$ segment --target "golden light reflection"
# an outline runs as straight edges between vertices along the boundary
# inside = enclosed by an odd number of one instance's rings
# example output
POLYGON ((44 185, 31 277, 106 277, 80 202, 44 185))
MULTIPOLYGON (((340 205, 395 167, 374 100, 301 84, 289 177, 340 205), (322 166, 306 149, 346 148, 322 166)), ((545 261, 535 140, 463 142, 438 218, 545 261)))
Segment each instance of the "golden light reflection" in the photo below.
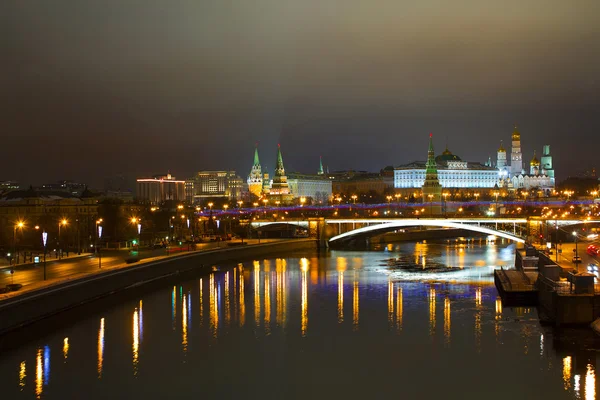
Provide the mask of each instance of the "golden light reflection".
POLYGON ((270 285, 270 272, 265 272, 264 277, 264 324, 265 332, 268 336, 270 333, 271 311, 270 285))
POLYGON ((304 272, 308 271, 309 267, 309 262, 307 258, 301 258, 300 261, 301 270, 304 272))
POLYGON ((187 300, 184 298, 182 305, 182 348, 184 355, 187 353, 188 343, 188 336, 187 338, 188 330, 187 309, 187 300))
POLYGON ((391 327, 392 326, 394 319, 394 289, 392 281, 388 281, 388 323, 391 327))
POLYGON ((449 344, 451 340, 451 304, 450 300, 447 296, 444 300, 444 335, 445 341, 448 345, 449 344))
POLYGON ((200 326, 204 325, 203 324, 203 281, 201 277, 199 280, 199 314, 200 326))
POLYGON ((307 282, 308 260, 304 259, 301 260, 302 270, 302 281, 301 304, 301 333, 303 337, 306 336, 308 323, 308 315, 307 292, 307 282), (306 260, 306 261, 303 265, 302 260, 306 260))
POLYGON ((225 297, 225 306, 224 304, 225 312, 225 322, 226 326, 228 326, 230 321, 231 316, 230 313, 230 306, 229 285, 230 285, 229 278, 229 271, 227 271, 225 275, 224 289, 225 297))
POLYGON ((143 343, 143 303, 141 299, 139 302, 139 314, 138 312, 139 318, 138 317, 139 324, 139 339, 140 343, 143 343))
POLYGON ((138 369, 139 353, 139 327, 138 320, 139 322, 138 311, 136 307, 133 314, 133 335, 132 352, 132 356, 133 372, 134 376, 137 376, 138 369))
POLYGON ((244 277, 242 272, 240 270, 239 279, 239 283, 238 287, 239 291, 239 323, 240 327, 244 326, 245 322, 245 304, 244 283, 244 277))
POLYGON ((344 304, 343 306, 344 300, 344 270, 338 270, 338 305, 337 309, 338 323, 342 323, 344 318, 343 314, 344 304))
POLYGON ((63 357, 65 362, 65 364, 68 358, 69 346, 69 342, 68 337, 65 337, 63 341, 63 357))
POLYGON ((23 361, 20 363, 19 376, 19 386, 21 391, 23 391, 26 384, 26 363, 27 362, 23 361))
POLYGON ((258 327, 260 326, 260 309, 261 305, 260 298, 260 265, 258 261, 254 261, 254 308, 255 326, 258 327))
POLYGON ((495 303, 496 319, 502 318, 501 317, 502 311, 502 301, 500 297, 497 297, 495 301, 495 303))
POLYGON ((42 349, 38 349, 36 359, 36 385, 35 390, 36 398, 40 400, 43 390, 43 374, 42 353, 42 349))
POLYGON ((396 305, 396 325, 398 332, 402 331, 403 327, 403 292, 401 287, 398 287, 397 295, 396 300, 397 304, 396 305))
POLYGON ((431 287, 429 290, 429 313, 430 331, 430 335, 434 335, 435 334, 436 324, 436 292, 435 288, 431 287))
POLYGON ((98 375, 98 379, 101 379, 103 370, 103 363, 104 343, 105 319, 101 318, 100 322, 100 326, 98 334, 98 341, 97 348, 98 358, 97 371, 98 375))
POLYGON ((563 358, 563 377, 564 389, 567 390, 571 387, 571 382, 572 360, 571 356, 567 356, 563 358))
POLYGON ((574 385, 573 387, 576 399, 579 399, 580 397, 580 378, 581 378, 579 374, 576 374, 574 377, 574 385))
POLYGON ((219 321, 218 308, 218 288, 216 283, 214 274, 210 274, 209 291, 209 302, 210 300, 209 309, 210 326, 214 338, 218 338, 218 325, 219 321))
POLYGON ((477 308, 480 308, 482 305, 482 292, 480 287, 479 286, 476 290, 475 296, 476 304, 477 308))
POLYGON ((176 286, 173 286, 172 297, 172 330, 175 330, 176 328, 176 286))
POLYGON ((587 364, 587 370, 585 380, 585 400, 596 400, 596 383, 595 372, 594 368, 591 364, 587 364))
POLYGON ((353 330, 358 330, 359 324, 359 290, 358 281, 354 279, 353 286, 353 330))
POLYGON ((480 351, 482 329, 481 326, 481 311, 477 311, 475 315, 474 329, 475 335, 475 346, 478 352, 480 351))

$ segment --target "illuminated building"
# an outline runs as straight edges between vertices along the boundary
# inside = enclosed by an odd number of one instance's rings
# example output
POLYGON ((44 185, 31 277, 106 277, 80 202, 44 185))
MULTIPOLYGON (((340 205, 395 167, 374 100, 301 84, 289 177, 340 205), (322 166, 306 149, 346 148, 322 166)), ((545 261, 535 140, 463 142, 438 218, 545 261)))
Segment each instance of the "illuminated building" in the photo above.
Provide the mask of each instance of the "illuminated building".
POLYGON ((373 173, 365 171, 356 171, 351 170, 347 171, 336 171, 327 174, 332 183, 332 192, 336 194, 344 194, 348 196, 373 193, 373 194, 382 195, 393 187, 394 183, 392 177, 388 177, 378 173, 373 173))
POLYGON ((197 202, 205 198, 214 198, 219 197, 234 200, 241 197, 244 184, 243 180, 237 175, 235 171, 199 171, 193 178, 189 179, 187 187, 188 191, 186 195, 189 202, 197 202))
POLYGON ((256 146, 254 156, 254 162, 252 167, 250 173, 247 178, 248 191, 258 197, 260 197, 263 190, 263 176, 259 158, 258 150, 258 146, 256 146))
MULTIPOLYGON (((498 181, 498 170, 492 167, 488 167, 479 163, 463 161, 460 157, 451 153, 447 148, 442 154, 436 157, 433 162, 435 165, 437 176, 439 183, 443 188, 494 188, 498 181)), ((425 182, 427 173, 427 163, 421 162, 414 162, 409 164, 398 167, 394 169, 394 187, 397 189, 410 189, 421 188, 425 182)))
POLYGON ((19 238, 25 243, 34 243, 41 245, 40 232, 33 228, 37 225, 49 233, 48 243, 54 243, 58 235, 58 227, 56 221, 63 219, 69 220, 69 228, 63 230, 61 234, 62 241, 72 247, 88 248, 91 243, 91 238, 95 237, 95 222, 97 218, 99 197, 87 189, 78 197, 64 191, 38 191, 31 187, 27 190, 13 190, 0 196, 0 243, 10 243, 13 239, 13 232, 15 221, 24 221, 26 226, 19 238))
POLYGON ((511 160, 510 171, 512 176, 514 176, 525 173, 523 167, 521 148, 521 138, 520 134, 515 124, 514 130, 512 134, 512 141, 511 160))
POLYGON ((0 193, 13 190, 19 190, 20 186, 18 182, 12 181, 0 181, 0 193))
POLYGON ((157 204, 168 200, 181 201, 185 201, 185 186, 186 182, 182 180, 177 180, 169 174, 165 176, 155 176, 151 178, 141 178, 137 179, 137 199, 144 201, 148 201, 153 204, 157 204))
POLYGON ((290 191, 294 198, 311 198, 315 204, 327 204, 332 195, 332 182, 322 174, 313 175, 311 174, 289 173, 288 178, 288 183, 290 191))

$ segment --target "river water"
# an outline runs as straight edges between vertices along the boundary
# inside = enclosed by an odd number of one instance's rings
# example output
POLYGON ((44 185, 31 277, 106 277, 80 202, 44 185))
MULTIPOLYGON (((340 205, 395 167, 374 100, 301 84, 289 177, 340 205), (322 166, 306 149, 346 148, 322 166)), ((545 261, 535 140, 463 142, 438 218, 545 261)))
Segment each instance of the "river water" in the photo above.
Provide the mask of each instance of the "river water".
POLYGON ((375 247, 369 251, 332 251, 326 254, 296 254, 214 267, 215 272, 172 283, 139 294, 127 293, 110 304, 84 308, 84 314, 69 323, 47 324, 21 345, 0 355, 0 399, 130 399, 247 398, 274 399, 390 398, 533 399, 595 399, 597 387, 595 378, 598 340, 586 330, 557 331, 539 324, 535 308, 504 308, 493 284, 493 268, 513 265, 515 247, 507 243, 490 244, 483 240, 460 240, 397 244, 375 247))

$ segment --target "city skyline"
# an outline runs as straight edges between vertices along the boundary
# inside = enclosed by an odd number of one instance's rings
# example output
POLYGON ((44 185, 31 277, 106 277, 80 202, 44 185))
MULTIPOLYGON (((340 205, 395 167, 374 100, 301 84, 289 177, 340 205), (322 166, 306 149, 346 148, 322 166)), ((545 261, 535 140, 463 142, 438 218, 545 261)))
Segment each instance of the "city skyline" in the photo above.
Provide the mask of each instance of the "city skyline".
MULTIPOLYGON (((569 2, 509 1, 498 7, 463 0, 451 5, 435 0, 409 5, 380 0, 365 8, 361 2, 310 1, 292 5, 269 0, 260 0, 260 7, 241 2, 219 6, 208 2, 155 2, 142 8, 115 0, 90 5, 72 0, 34 5, 9 0, 0 4, 3 34, 0 38, 6 61, 0 67, 4 79, 0 115, 4 153, 0 159, 1 179, 37 183, 69 178, 100 187, 105 176, 123 173, 133 177, 170 171, 179 176, 205 169, 234 169, 244 176, 253 157, 248 147, 258 139, 266 150, 281 142, 289 170, 312 171, 320 154, 331 169, 377 170, 421 158, 422 136, 432 131, 439 139, 447 137, 451 149, 465 159, 484 162, 498 147, 498 138, 507 138, 515 121, 524 135, 523 148, 528 158, 545 144, 551 145, 562 178, 594 167, 600 122, 597 113, 597 77, 600 55, 594 51, 600 31, 593 16, 596 3, 588 0, 569 2)), ((266 166, 275 164, 275 150, 263 154, 266 166)))

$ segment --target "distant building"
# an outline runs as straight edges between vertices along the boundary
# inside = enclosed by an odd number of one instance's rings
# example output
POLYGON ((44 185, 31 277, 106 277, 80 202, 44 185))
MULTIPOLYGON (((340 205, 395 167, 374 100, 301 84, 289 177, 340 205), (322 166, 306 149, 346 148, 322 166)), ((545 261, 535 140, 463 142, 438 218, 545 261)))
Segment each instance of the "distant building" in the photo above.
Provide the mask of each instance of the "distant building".
POLYGON ((332 183, 332 194, 344 194, 350 196, 363 194, 374 193, 378 195, 382 195, 393 187, 393 177, 385 176, 379 173, 375 173, 364 171, 358 171, 351 170, 347 171, 337 171, 327 174, 332 183))
POLYGON ((157 204, 168 200, 181 201, 185 201, 185 181, 177 180, 169 174, 165 176, 155 176, 151 178, 141 178, 137 179, 137 199, 144 201, 148 201, 153 204, 157 204))
POLYGON ((12 181, 0 181, 0 193, 9 191, 13 190, 17 190, 21 188, 18 182, 12 181))
POLYGON ((48 231, 48 251, 57 248, 58 236, 58 221, 65 219, 67 223, 61 233, 61 240, 63 248, 76 249, 88 249, 93 242, 95 235, 95 222, 98 217, 98 196, 86 190, 79 196, 75 196, 65 191, 36 190, 31 187, 27 190, 12 190, 0 196, 0 243, 11 243, 16 236, 18 247, 30 246, 35 249, 42 249, 41 232, 48 231), (16 221, 22 221, 26 228, 15 235, 15 225, 16 221), (39 230, 34 229, 37 225, 39 230))
POLYGON ((212 198, 221 197, 230 200, 240 199, 244 186, 244 181, 237 175, 235 171, 200 171, 192 178, 187 180, 185 184, 187 193, 186 197, 193 202, 198 202, 205 198, 212 198))
POLYGON ((437 161, 435 157, 432 136, 430 133, 429 142, 428 157, 426 165, 425 178, 422 188, 423 198, 423 203, 430 202, 429 214, 433 215, 437 215, 441 214, 441 200, 442 186, 439 181, 437 167, 437 161))
POLYGON ((317 173, 316 175, 312 174, 289 173, 287 177, 290 192, 294 198, 311 198, 314 204, 327 204, 332 196, 332 181, 326 178, 323 174, 317 173))
POLYGON ((74 196, 80 196, 84 192, 88 185, 85 184, 68 180, 62 180, 55 183, 51 183, 45 184, 35 189, 41 192, 54 192, 59 191, 69 193, 74 196))

